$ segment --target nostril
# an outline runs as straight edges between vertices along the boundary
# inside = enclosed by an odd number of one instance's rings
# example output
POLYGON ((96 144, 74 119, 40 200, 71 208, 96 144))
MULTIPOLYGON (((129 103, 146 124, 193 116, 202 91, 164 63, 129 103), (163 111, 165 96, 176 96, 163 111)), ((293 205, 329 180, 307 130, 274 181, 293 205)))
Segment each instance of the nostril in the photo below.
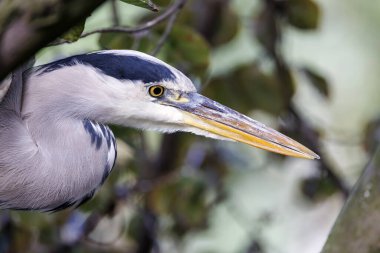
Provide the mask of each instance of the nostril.
POLYGON ((211 102, 206 100, 207 101, 203 101, 202 103, 202 107, 203 106, 207 108, 211 109, 215 111, 222 112, 220 113, 226 112, 221 108, 220 108, 216 102, 212 101, 211 102))
POLYGON ((182 98, 183 94, 182 93, 178 93, 176 99, 179 100, 182 98))

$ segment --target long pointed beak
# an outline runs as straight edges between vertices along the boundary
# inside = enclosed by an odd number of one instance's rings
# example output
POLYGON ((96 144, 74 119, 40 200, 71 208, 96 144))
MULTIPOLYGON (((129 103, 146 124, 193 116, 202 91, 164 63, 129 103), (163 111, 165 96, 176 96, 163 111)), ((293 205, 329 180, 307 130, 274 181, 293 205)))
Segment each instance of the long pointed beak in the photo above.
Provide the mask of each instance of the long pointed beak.
POLYGON ((184 122, 186 125, 201 129, 213 134, 230 139, 273 152, 295 157, 311 159, 319 159, 319 156, 312 151, 301 144, 282 134, 275 130, 265 126, 265 125, 212 100, 197 93, 185 93, 177 94, 173 92, 164 98, 161 103, 167 105, 172 106, 184 111, 184 122))

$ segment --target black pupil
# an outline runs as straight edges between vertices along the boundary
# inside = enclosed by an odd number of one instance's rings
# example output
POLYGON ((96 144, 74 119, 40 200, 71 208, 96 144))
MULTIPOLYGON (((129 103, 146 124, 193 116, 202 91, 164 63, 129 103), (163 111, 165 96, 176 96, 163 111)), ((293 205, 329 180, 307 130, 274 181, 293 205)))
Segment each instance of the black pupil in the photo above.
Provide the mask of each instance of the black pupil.
POLYGON ((153 90, 153 95, 157 96, 161 95, 162 91, 162 88, 160 87, 154 87, 153 90))

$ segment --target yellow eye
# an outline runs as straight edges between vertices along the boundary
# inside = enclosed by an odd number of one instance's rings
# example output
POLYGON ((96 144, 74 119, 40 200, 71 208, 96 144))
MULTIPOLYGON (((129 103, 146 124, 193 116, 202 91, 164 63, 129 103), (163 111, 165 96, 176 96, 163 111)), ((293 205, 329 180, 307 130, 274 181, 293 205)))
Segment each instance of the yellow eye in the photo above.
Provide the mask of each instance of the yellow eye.
POLYGON ((154 97, 158 98, 156 97, 160 97, 164 94, 165 88, 162 86, 158 85, 154 85, 149 88, 149 92, 150 96, 154 97))

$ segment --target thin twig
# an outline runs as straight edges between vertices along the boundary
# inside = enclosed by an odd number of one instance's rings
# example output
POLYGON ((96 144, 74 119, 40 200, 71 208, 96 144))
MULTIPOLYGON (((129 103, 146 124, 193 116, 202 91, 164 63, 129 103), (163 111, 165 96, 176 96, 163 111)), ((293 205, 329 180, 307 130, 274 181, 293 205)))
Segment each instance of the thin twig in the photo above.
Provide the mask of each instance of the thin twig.
POLYGON ((115 26, 119 26, 120 24, 120 20, 119 13, 117 7, 117 2, 116 0, 112 0, 111 3, 112 19, 113 25, 115 26))
MULTIPOLYGON (((263 0, 272 20, 273 26, 273 32, 277 33, 270 45, 265 48, 269 56, 274 62, 276 72, 278 79, 282 81, 281 92, 285 98, 292 97, 291 88, 289 88, 292 84, 291 76, 288 63, 286 61, 281 49, 281 38, 282 30, 276 8, 276 0, 263 0)), ((286 104, 288 114, 294 118, 297 131, 305 140, 305 144, 317 153, 321 153, 319 136, 316 131, 301 115, 289 99, 287 106, 286 104)), ((320 159, 318 169, 322 172, 324 172, 326 176, 339 190, 343 194, 345 198, 349 197, 350 189, 346 183, 324 159, 320 159)))
MULTIPOLYGON (((86 33, 83 33, 80 37, 80 38, 84 38, 94 34, 103 33, 123 33, 134 34, 149 30, 150 29, 162 22, 176 13, 183 7, 187 0, 177 0, 175 3, 168 8, 159 16, 141 25, 134 27, 117 26, 113 27, 97 29, 86 33)), ((49 44, 49 46, 53 46, 72 43, 72 42, 64 40, 60 40, 49 44)))
MULTIPOLYGON (((311 149, 320 154, 323 152, 320 148, 320 143, 319 138, 315 131, 301 115, 293 104, 288 107, 289 114, 293 116, 299 133, 303 138, 305 142, 311 149)), ((318 160, 319 166, 318 165, 319 170, 326 173, 326 177, 335 185, 344 196, 347 199, 350 193, 350 188, 346 183, 334 170, 328 163, 325 159, 318 160)))
POLYGON ((155 48, 150 54, 154 56, 158 54, 164 44, 172 30, 173 26, 177 16, 177 12, 176 12, 171 15, 166 26, 165 30, 157 44, 155 48))

